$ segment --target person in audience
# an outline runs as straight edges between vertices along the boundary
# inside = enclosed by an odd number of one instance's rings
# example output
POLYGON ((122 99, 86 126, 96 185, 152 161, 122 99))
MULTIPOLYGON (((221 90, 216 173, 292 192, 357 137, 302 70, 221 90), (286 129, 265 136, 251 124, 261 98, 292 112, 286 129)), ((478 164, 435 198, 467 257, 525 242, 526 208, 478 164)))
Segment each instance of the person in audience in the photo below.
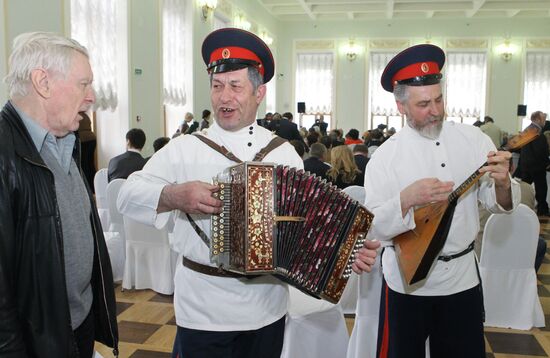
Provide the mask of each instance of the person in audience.
POLYGON ((352 153, 353 151, 354 160, 359 170, 361 171, 362 175, 364 175, 366 166, 369 160, 369 155, 367 146, 363 144, 356 144, 354 147, 352 153))
MULTIPOLYGON (((256 35, 240 29, 224 28, 207 34, 202 46, 202 56, 210 76, 210 93, 215 122, 202 134, 185 136, 171 142, 154 156, 143 170, 131 175, 119 194, 118 207, 123 214, 157 227, 163 227, 176 211, 173 245, 182 257, 183 264, 177 267, 175 277, 175 309, 177 328, 173 356, 192 358, 199 357, 220 358, 231 357, 279 357, 282 349, 288 291, 282 282, 269 275, 248 279, 240 275, 214 267, 210 260, 208 246, 200 237, 210 237, 210 214, 221 212, 222 202, 211 195, 219 189, 210 183, 213 177, 235 163, 231 156, 218 147, 222 145, 236 157, 244 161, 252 160, 258 152, 271 143, 270 149, 265 156, 264 161, 302 168, 302 161, 292 146, 256 123, 255 114, 266 93, 266 83, 272 78, 274 71, 273 58, 268 46, 256 35)), ((369 243, 366 248, 360 248, 358 260, 352 265, 355 271, 369 270, 374 261, 376 243, 369 243)))
POLYGON ((93 75, 87 50, 76 41, 51 33, 34 32, 19 34, 14 41, 6 78, 9 100, 0 113, 0 198, 0 349, 0 357, 76 357, 91 358, 94 354, 94 339, 114 348, 113 353, 118 354, 118 336, 115 298, 110 260, 95 204, 81 174, 79 152, 80 144, 75 135, 82 117, 79 113, 87 111, 96 100, 92 86, 93 75))
POLYGON ((277 135, 289 141, 294 140, 303 141, 303 140, 299 132, 296 124, 288 120, 284 117, 277 113, 273 115, 273 116, 271 121, 269 125, 269 129, 277 135))
POLYGON ((293 116, 291 112, 286 112, 281 116, 285 119, 290 122, 293 122, 293 116))
POLYGON ((370 134, 370 138, 367 144, 369 154, 369 158, 371 158, 375 151, 382 145, 383 141, 383 134, 378 128, 373 130, 372 130, 370 134))
POLYGON ((191 112, 187 112, 185 116, 184 121, 181 132, 184 134, 191 134, 198 130, 199 126, 198 122, 194 120, 194 116, 191 112))
POLYGON ((359 138, 359 131, 356 129, 350 129, 346 135, 345 138, 344 144, 347 145, 351 145, 352 147, 350 148, 353 148, 353 145, 357 144, 361 144, 364 142, 360 139, 359 138))
POLYGON ((95 158, 95 151, 97 143, 96 136, 92 130, 91 121, 86 112, 79 112, 82 118, 79 124, 78 133, 81 145, 81 165, 88 186, 94 194, 95 193, 93 180, 96 173, 95 158))
POLYGON ((327 171, 331 168, 326 162, 327 148, 321 143, 315 143, 310 147, 310 151, 309 153, 310 157, 304 161, 304 170, 316 175, 316 176, 327 179, 327 171))
POLYGON ((257 124, 265 128, 269 128, 273 115, 271 112, 267 112, 264 117, 264 118, 257 119, 257 124))
MULTIPOLYGON (((153 146, 154 152, 155 153, 165 146, 170 140, 170 138, 168 137, 159 137, 153 142, 153 146)), ((150 156, 146 158, 146 163, 151 157, 153 156, 150 156)))
POLYGON ((322 136, 326 136, 327 135, 328 123, 324 122, 324 116, 323 114, 320 114, 316 115, 315 121, 311 128, 312 128, 322 136))
POLYGON ((504 133, 498 126, 494 124, 494 119, 489 116, 485 116, 483 125, 480 126, 481 131, 489 136, 495 145, 496 148, 501 148, 503 143, 504 133))
POLYGON ((108 168, 108 181, 110 182, 115 179, 125 179, 132 173, 142 169, 146 162, 145 158, 141 155, 141 151, 145 144, 146 140, 146 136, 143 130, 138 128, 133 128, 128 131, 126 135, 126 146, 127 150, 126 152, 114 157, 109 161, 108 168))
POLYGON ((340 146, 333 147, 331 151, 331 167, 327 172, 327 176, 330 181, 339 188, 342 189, 352 185, 358 185, 362 186, 364 181, 363 173, 360 172, 355 163, 351 150, 346 145, 338 145, 340 146))
POLYGON ((537 206, 537 214, 540 216, 550 216, 548 204, 546 200, 548 190, 546 176, 546 169, 550 163, 549 155, 550 155, 548 143, 541 131, 546 120, 546 114, 540 111, 536 111, 531 114, 531 122, 530 127, 535 128, 540 132, 539 136, 534 140, 521 148, 518 167, 514 175, 520 178, 529 184, 534 183, 537 206))
POLYGON ((319 135, 317 134, 309 134, 306 138, 307 144, 310 148, 315 142, 316 144, 319 140, 319 135))
MULTIPOLYGON (((369 234, 384 242, 385 249, 382 255, 383 280, 377 357, 424 357, 426 340, 429 336, 430 355, 434 357, 481 358, 486 356, 483 329, 483 302, 473 249, 473 242, 479 229, 477 204, 478 198, 489 211, 499 213, 512 211, 519 204, 520 196, 519 184, 510 177, 508 170, 509 152, 497 151, 492 141, 477 128, 445 120, 444 103, 440 78, 446 54, 438 47, 427 43, 405 49, 390 60, 382 74, 381 83, 386 91, 393 93, 399 112, 406 117, 406 126, 379 147, 367 165, 365 176, 366 206, 375 215, 369 234), (448 200, 449 195, 485 161, 489 163, 478 170, 482 175, 478 183, 465 192, 458 201, 443 248, 434 262, 426 278, 411 285, 404 280, 392 238, 416 228, 414 218, 415 208, 448 200)), ((413 231, 418 235, 427 235, 421 231, 413 231)))
POLYGON ((204 129, 209 127, 210 125, 211 120, 210 119, 211 115, 211 111, 207 109, 204 109, 202 113, 202 120, 200 124, 200 129, 201 131, 204 129))
POLYGON ((295 148, 295 149, 298 155, 303 159, 305 155, 306 151, 305 144, 304 145, 303 141, 297 140, 292 140, 288 142, 295 148))

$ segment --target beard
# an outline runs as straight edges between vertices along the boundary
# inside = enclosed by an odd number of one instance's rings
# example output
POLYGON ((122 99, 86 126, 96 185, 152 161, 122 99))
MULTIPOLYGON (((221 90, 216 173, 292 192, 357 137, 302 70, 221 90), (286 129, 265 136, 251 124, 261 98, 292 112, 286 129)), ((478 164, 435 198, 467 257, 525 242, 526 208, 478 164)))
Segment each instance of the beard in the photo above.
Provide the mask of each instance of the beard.
POLYGON ((426 119, 423 123, 419 124, 412 118, 408 116, 407 118, 407 122, 410 127, 414 129, 422 136, 429 139, 437 139, 441 133, 443 120, 444 116, 440 115, 441 116, 433 116, 426 119))

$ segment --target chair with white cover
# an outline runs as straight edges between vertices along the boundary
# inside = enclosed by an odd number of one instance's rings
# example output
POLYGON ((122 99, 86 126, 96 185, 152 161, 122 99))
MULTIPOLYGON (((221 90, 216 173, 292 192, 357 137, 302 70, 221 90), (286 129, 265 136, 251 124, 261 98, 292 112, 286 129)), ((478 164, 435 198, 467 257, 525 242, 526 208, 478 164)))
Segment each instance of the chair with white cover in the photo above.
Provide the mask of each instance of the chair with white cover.
POLYGON ((537 290, 537 279, 534 265, 540 225, 536 214, 526 205, 521 204, 510 214, 494 214, 490 216, 485 226, 482 242, 480 265, 480 272, 482 280, 486 318, 485 325, 489 326, 528 330, 533 327, 543 327, 545 323, 544 316, 537 290))
POLYGON ((125 240, 124 225, 122 217, 116 206, 117 197, 121 187, 127 181, 124 179, 115 179, 107 184, 106 197, 108 205, 110 221, 109 227, 104 227, 104 234, 108 250, 110 257, 113 274, 114 282, 122 280, 124 271, 125 253, 125 240))
POLYGON ((281 358, 326 358, 345 357, 349 338, 342 310, 338 304, 334 305, 326 301, 313 298, 290 286, 290 298, 289 309, 286 320, 283 348, 281 358))
POLYGON ((347 358, 372 358, 376 357, 378 330, 380 302, 382 283, 382 271, 380 265, 380 257, 378 256, 374 265, 370 273, 364 273, 358 277, 358 296, 354 326, 352 332, 349 342, 347 354, 347 358))
POLYGON ((122 286, 125 289, 151 289, 159 293, 169 295, 173 294, 174 290, 174 274, 177 262, 177 254, 170 248, 168 236, 168 231, 165 229, 160 230, 148 225, 144 224, 125 216, 123 217, 126 242, 126 256, 122 286))
POLYGON ((107 198, 108 172, 108 168, 100 168, 96 173, 94 177, 94 189, 95 193, 96 205, 101 223, 104 231, 108 230, 110 225, 109 214, 109 208, 107 198))

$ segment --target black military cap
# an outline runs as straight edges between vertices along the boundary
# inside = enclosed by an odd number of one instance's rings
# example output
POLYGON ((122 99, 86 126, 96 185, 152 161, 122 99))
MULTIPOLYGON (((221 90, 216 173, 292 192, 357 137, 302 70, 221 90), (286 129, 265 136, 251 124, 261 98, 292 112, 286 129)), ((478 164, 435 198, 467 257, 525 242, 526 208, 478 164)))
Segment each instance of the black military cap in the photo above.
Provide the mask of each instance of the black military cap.
POLYGON ((202 56, 209 73, 222 73, 241 69, 252 66, 257 68, 262 77, 265 84, 273 77, 274 71, 274 60, 271 52, 268 46, 257 36, 247 31, 235 28, 224 28, 211 32, 205 39, 202 46, 202 56))
POLYGON ((413 86, 424 86, 439 83, 442 76, 440 72, 445 62, 445 55, 442 49, 434 45, 428 44, 421 44, 405 49, 394 57, 387 65, 382 75, 381 80, 382 87, 389 92, 393 92, 395 84, 403 84, 413 86))

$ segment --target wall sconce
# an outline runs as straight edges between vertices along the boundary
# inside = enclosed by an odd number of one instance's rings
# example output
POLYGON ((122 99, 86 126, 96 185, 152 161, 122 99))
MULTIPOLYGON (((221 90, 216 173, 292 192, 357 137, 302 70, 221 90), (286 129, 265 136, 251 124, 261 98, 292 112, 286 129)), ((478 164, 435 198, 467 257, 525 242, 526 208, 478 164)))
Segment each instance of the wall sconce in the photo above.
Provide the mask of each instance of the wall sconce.
POLYGON ((249 31, 251 27, 251 23, 247 21, 243 15, 239 15, 235 17, 234 22, 234 26, 237 28, 243 29, 244 30, 249 31))
POLYGON ((361 52, 361 48, 354 43, 356 42, 352 39, 350 39, 347 45, 343 47, 343 51, 346 55, 347 58, 350 62, 355 60, 357 58, 357 54, 361 52))
POLYGON ((201 7, 202 13, 202 17, 203 21, 206 21, 212 12, 213 12, 217 5, 217 0, 199 0, 199 6, 201 7))
POLYGON ((269 46, 271 46, 273 42, 273 38, 272 38, 264 31, 258 36, 269 46))
POLYGON ((506 39, 504 43, 496 47, 497 52, 505 62, 509 62, 512 58, 513 54, 515 53, 517 49, 515 45, 511 44, 509 39, 506 39))

